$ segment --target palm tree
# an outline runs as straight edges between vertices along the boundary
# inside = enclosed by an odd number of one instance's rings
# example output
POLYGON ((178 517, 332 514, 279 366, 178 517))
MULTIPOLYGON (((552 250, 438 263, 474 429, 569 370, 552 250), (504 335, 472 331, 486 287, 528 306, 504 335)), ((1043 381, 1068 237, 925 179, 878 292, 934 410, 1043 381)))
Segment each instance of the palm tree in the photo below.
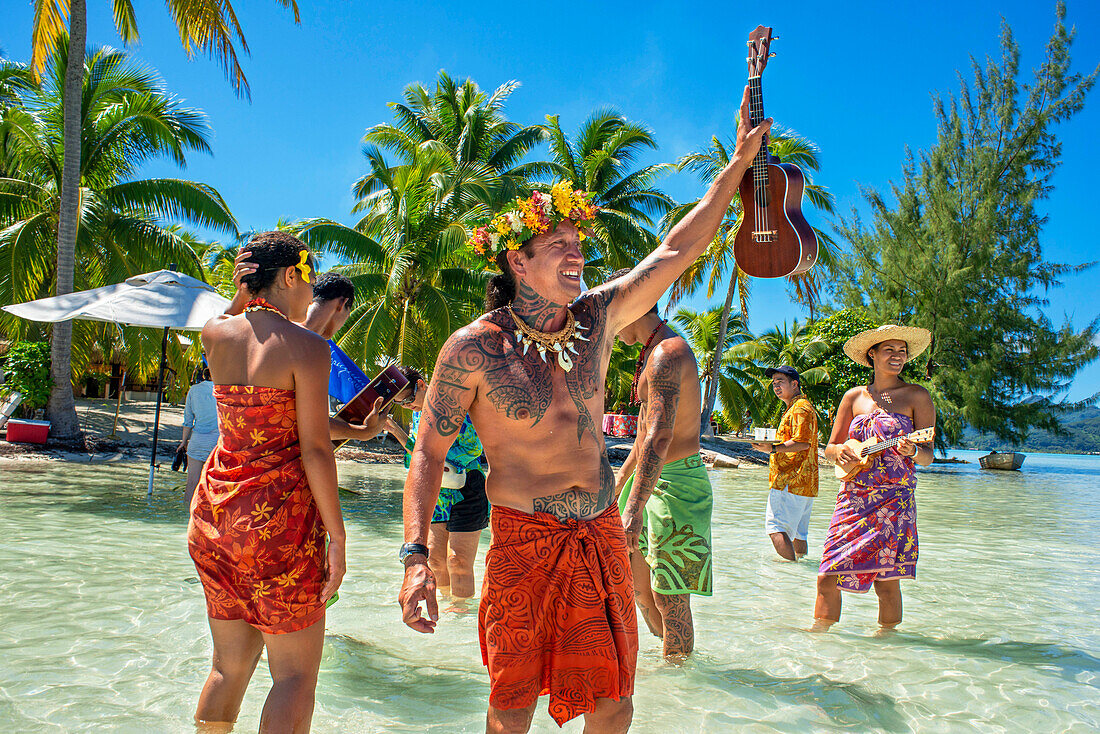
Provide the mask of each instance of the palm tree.
POLYGON ((741 428, 741 417, 747 414, 759 421, 761 401, 758 381, 744 369, 744 365, 725 356, 733 347, 754 339, 739 314, 730 316, 722 347, 718 347, 719 325, 722 315, 722 308, 716 306, 701 312, 682 307, 678 309, 673 319, 696 356, 704 395, 712 391, 719 395, 727 413, 732 419, 733 428, 741 428), (713 362, 716 358, 721 359, 717 370, 713 362), (712 389, 711 381, 718 381, 712 389))
POLYGON ((619 267, 632 267, 656 247, 659 241, 654 233, 655 221, 669 212, 675 203, 669 196, 653 186, 658 178, 676 169, 670 164, 655 164, 632 170, 639 155, 647 149, 657 149, 657 144, 651 130, 642 125, 628 121, 624 116, 610 109, 601 109, 593 113, 580 128, 571 142, 563 132, 557 115, 548 115, 545 129, 549 137, 553 159, 551 173, 554 178, 572 181, 573 187, 595 193, 595 204, 600 206, 587 255, 598 256, 590 265, 606 271, 593 279, 597 281, 619 267))
POLYGON ((627 345, 616 339, 609 360, 605 385, 605 412, 628 407, 632 389, 634 376, 641 345, 627 345))
MULTIPOLYGON (((742 211, 740 197, 735 196, 718 231, 704 253, 681 277, 670 291, 669 307, 706 282, 708 299, 712 298, 728 274, 728 284, 719 331, 725 333, 735 293, 738 297, 742 316, 748 316, 749 278, 737 267, 734 257, 734 237, 740 222, 742 211)), ((769 138, 770 152, 784 162, 794 163, 801 168, 806 179, 805 196, 814 207, 826 213, 833 213, 835 197, 823 187, 812 183, 812 172, 819 170, 818 148, 810 141, 791 132, 777 130, 769 138)), ((796 301, 808 305, 812 313, 818 300, 821 279, 835 270, 839 251, 835 241, 826 233, 814 227, 818 240, 818 260, 815 268, 804 274, 788 277, 796 301)), ((710 147, 706 151, 685 156, 677 164, 680 169, 694 171, 708 186, 729 163, 733 149, 714 137, 710 147)), ((702 431, 709 435, 711 414, 716 398, 717 379, 710 382, 711 390, 705 395, 701 426, 702 431)), ((695 201, 680 206, 669 212, 663 223, 663 230, 668 231, 699 202, 695 201)), ((715 371, 720 366, 717 359, 712 362, 715 371)))
POLYGON ((323 218, 303 221, 299 231, 304 240, 349 262, 341 268, 368 297, 356 307, 338 341, 362 363, 372 364, 396 357, 400 362, 429 370, 443 342, 452 332, 478 315, 487 275, 465 250, 466 234, 492 209, 528 188, 529 179, 550 170, 549 163, 522 161, 547 135, 541 126, 522 127, 505 119, 503 105, 519 84, 508 82, 487 95, 470 79, 459 83, 441 72, 433 92, 416 83, 404 89, 404 102, 390 104, 395 122, 373 126, 364 134, 368 172, 352 188, 358 200, 354 210, 365 214, 353 228, 323 218), (384 158, 383 149, 397 158, 393 165, 384 158))
MULTIPOLYGON (((209 132, 203 115, 166 93, 153 73, 129 63, 126 53, 107 48, 94 51, 85 59, 82 90, 84 121, 79 140, 85 154, 81 157, 78 221, 74 253, 75 285, 80 289, 99 287, 175 262, 181 271, 202 278, 202 268, 191 242, 179 230, 160 224, 166 219, 180 220, 236 234, 236 223, 220 193, 204 184, 173 178, 132 179, 143 163, 165 155, 184 165, 187 151, 209 151, 209 132)), ((19 92, 19 104, 4 109, 0 121, 0 261, 0 302, 13 303, 49 296, 57 277, 56 233, 60 223, 63 160, 65 153, 63 126, 67 46, 62 43, 48 59, 42 78, 19 92)), ((102 324, 81 321, 69 338, 76 341, 79 368, 99 342, 104 353, 111 352, 117 332, 102 324)), ((127 354, 138 362, 145 349, 143 329, 124 332, 127 354)), ((12 336, 23 336, 37 328, 5 314, 0 324, 12 336)), ((71 384, 70 363, 65 364, 64 385, 71 384)))
MULTIPOLYGON (((734 346, 727 351, 725 357, 731 364, 739 365, 746 375, 751 375, 762 387, 769 382, 764 373, 767 368, 780 365, 790 365, 798 371, 802 378, 801 386, 807 393, 809 388, 827 382, 830 378, 827 370, 819 365, 820 361, 831 349, 829 343, 812 333, 812 324, 801 324, 796 319, 790 324, 778 326, 753 339, 734 346)), ((781 405, 770 390, 765 391, 773 397, 762 411, 764 420, 775 422, 781 412, 781 405)), ((823 412, 819 417, 819 426, 827 426, 823 412)))
MULTIPOLYGON (((41 74, 49 59, 59 50, 64 50, 66 62, 63 87, 64 153, 60 178, 60 207, 56 230, 56 277, 53 293, 60 295, 72 293, 78 232, 83 223, 79 219, 82 164, 81 135, 87 116, 80 93, 84 75, 87 31, 86 0, 36 0, 32 32, 32 69, 35 75, 41 74)), ((186 0, 166 0, 167 7, 176 25, 187 56, 192 57, 197 49, 221 61, 235 91, 249 97, 249 86, 239 62, 236 43, 247 54, 248 46, 230 0, 197 3, 186 0)), ((61 322, 53 326, 51 344, 51 394, 47 409, 52 431, 59 437, 71 437, 79 432, 71 386, 71 322, 61 322)), ((136 16, 131 0, 111 0, 114 21, 121 38, 127 45, 138 40, 136 16)), ((300 22, 296 0, 274 0, 283 7, 293 9, 295 23, 300 22)))
POLYGON ((481 203, 498 186, 496 176, 484 174, 484 166, 457 166, 448 151, 430 148, 420 150, 413 164, 390 167, 377 148, 365 151, 372 172, 357 184, 358 191, 369 192, 355 209, 367 212, 353 228, 324 218, 302 221, 299 234, 307 243, 350 263, 336 268, 352 279, 358 292, 367 296, 357 304, 340 336, 339 344, 362 364, 373 365, 393 359, 429 372, 444 341, 453 331, 478 316, 487 273, 473 264, 464 248, 467 233, 484 212, 481 203))
MULTIPOLYGON (((366 132, 364 142, 392 153, 402 164, 415 165, 420 151, 431 150, 449 153, 455 167, 483 168, 483 174, 495 174, 499 179, 490 200, 485 202, 488 206, 509 201, 527 188, 529 179, 550 171, 550 163, 538 161, 522 162, 529 152, 546 139, 547 133, 542 126, 522 127, 506 119, 503 113, 504 104, 520 83, 513 81, 507 82, 488 95, 471 79, 458 83, 442 70, 433 93, 417 82, 404 89, 404 103, 390 103, 396 122, 375 125, 366 132)), ((369 174, 357 184, 355 192, 360 201, 369 195, 376 180, 369 174)))

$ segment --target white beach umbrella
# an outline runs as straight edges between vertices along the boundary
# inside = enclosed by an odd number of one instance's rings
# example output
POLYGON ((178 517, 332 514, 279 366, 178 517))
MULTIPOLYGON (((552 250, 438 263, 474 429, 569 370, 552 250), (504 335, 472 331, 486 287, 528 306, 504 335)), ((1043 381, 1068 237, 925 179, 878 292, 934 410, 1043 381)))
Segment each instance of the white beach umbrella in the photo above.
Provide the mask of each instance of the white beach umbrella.
POLYGON ((159 419, 166 360, 166 352, 169 329, 199 331, 211 317, 224 313, 229 301, 217 293, 213 287, 197 279, 175 271, 170 268, 135 276, 117 284, 3 307, 5 311, 25 319, 46 322, 59 322, 74 319, 93 320, 140 327, 163 328, 163 333, 152 450, 148 492, 152 492, 159 427, 159 419))
POLYGON ((213 287, 193 277, 170 270, 161 270, 129 278, 121 283, 3 307, 5 311, 29 320, 48 322, 57 322, 75 319, 103 321, 133 326, 199 331, 212 316, 223 313, 229 302, 215 291, 213 287))

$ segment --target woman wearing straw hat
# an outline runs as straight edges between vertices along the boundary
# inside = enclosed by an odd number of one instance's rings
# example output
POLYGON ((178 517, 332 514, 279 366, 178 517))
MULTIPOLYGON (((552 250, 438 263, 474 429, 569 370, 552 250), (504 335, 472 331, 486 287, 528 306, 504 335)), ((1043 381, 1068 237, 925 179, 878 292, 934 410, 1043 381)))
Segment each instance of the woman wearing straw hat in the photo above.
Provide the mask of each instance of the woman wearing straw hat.
MULTIPOLYGON (((902 620, 901 578, 915 578, 917 547, 914 464, 929 465, 934 457, 931 448, 902 438, 896 446, 875 455, 869 466, 841 485, 828 532, 818 576, 813 630, 824 631, 841 618, 841 590, 864 593, 873 587, 878 597, 880 633, 895 628, 902 620)), ((925 328, 888 325, 860 333, 845 342, 844 351, 854 362, 873 368, 873 380, 867 385, 853 388, 842 397, 825 454, 834 463, 860 460, 845 440, 883 440, 906 435, 918 429, 935 426, 936 412, 927 389, 901 380, 900 373, 905 363, 927 349, 932 337, 925 328)))

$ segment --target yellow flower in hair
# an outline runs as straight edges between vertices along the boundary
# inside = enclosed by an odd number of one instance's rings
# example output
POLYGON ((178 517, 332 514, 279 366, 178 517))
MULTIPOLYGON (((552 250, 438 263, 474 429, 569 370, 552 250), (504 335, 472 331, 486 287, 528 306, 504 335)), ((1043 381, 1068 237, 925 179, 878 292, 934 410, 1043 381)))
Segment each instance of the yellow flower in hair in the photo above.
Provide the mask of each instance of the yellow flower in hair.
POLYGON ((312 282, 310 276, 312 269, 307 262, 310 254, 308 250, 304 249, 300 251, 300 261, 295 266, 301 274, 302 280, 308 284, 312 282))
POLYGON ((562 216, 568 217, 573 207, 573 192, 571 183, 568 181, 561 181, 551 187, 551 194, 555 207, 562 216))

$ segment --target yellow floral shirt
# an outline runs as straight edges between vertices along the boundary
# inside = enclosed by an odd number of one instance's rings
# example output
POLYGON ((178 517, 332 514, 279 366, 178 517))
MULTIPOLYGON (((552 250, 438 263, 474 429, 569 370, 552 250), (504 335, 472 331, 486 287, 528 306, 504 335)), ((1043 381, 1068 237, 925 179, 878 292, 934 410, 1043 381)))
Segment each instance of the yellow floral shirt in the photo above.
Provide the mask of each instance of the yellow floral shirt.
POLYGON ((783 415, 776 433, 776 441, 793 440, 797 442, 810 444, 808 450, 794 453, 788 452, 771 454, 769 465, 769 487, 781 490, 785 488, 791 494, 808 497, 816 497, 818 493, 818 432, 816 411, 808 400, 803 396, 796 399, 783 415))

